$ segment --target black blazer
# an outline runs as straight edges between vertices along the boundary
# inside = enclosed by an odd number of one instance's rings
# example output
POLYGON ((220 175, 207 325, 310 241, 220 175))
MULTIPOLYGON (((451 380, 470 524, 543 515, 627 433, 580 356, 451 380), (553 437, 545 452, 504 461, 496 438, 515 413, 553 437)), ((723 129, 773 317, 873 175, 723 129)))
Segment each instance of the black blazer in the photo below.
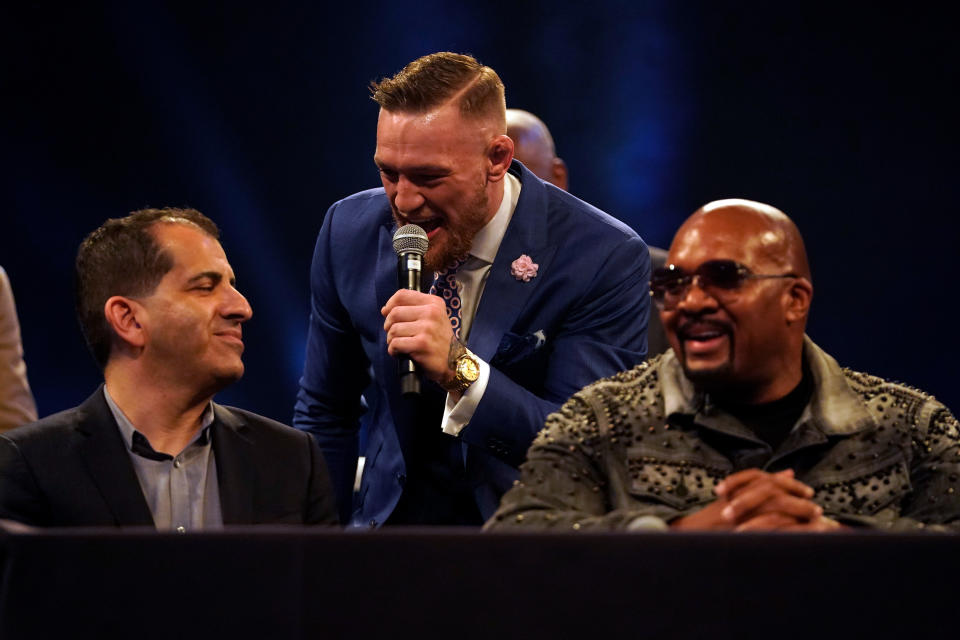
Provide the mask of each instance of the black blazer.
MULTIPOLYGON (((81 405, 0 435, 0 517, 36 526, 153 526, 153 519, 120 432, 101 388, 81 405)), ((247 411, 214 404, 215 419, 210 427, 224 524, 336 524, 337 516, 326 466, 318 447, 309 435, 247 411)))

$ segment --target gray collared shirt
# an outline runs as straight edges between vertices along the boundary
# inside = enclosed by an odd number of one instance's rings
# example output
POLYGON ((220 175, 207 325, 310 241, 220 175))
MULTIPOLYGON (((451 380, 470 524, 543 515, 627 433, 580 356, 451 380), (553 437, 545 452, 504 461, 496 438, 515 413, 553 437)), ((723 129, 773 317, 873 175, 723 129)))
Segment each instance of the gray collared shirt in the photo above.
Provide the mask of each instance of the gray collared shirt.
POLYGON ((105 399, 117 423, 137 475, 139 483, 158 530, 173 530, 181 533, 203 529, 220 528, 223 524, 214 452, 212 448, 210 426, 215 418, 211 402, 201 417, 201 429, 189 444, 175 457, 155 451, 145 436, 137 430, 117 405, 104 386, 105 399))

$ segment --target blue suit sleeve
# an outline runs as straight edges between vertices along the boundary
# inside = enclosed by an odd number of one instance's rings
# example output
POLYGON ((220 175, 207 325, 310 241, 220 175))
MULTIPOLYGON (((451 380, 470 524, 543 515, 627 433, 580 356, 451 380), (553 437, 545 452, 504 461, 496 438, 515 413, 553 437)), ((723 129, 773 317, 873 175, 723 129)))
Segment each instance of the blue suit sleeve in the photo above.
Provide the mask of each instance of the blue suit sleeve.
POLYGON ((368 363, 355 330, 337 293, 334 265, 338 264, 337 247, 346 243, 335 243, 334 230, 337 204, 328 211, 318 237, 311 267, 311 305, 304 371, 300 383, 295 407, 294 426, 313 435, 324 455, 337 498, 341 522, 349 522, 355 472, 357 467, 359 418, 362 413, 361 394, 368 381, 368 363))
POLYGON ((646 333, 650 304, 649 290, 650 262, 647 247, 639 237, 632 236, 612 248, 605 248, 609 256, 574 305, 572 313, 565 319, 553 339, 545 378, 535 394, 492 366, 488 386, 470 422, 460 435, 467 443, 481 448, 514 466, 521 465, 535 436, 544 426, 547 415, 557 410, 564 401, 587 384, 639 364, 646 357, 646 333))

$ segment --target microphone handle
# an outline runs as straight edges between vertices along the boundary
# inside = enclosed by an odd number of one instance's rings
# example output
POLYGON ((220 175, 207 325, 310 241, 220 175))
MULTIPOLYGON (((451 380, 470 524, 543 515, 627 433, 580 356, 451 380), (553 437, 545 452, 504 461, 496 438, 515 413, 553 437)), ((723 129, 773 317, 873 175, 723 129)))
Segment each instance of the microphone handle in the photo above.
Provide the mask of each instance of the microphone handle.
MULTIPOLYGON (((398 262, 398 288, 419 291, 421 290, 422 255, 415 252, 406 252, 399 255, 398 262)), ((398 357, 398 371, 402 394, 406 396, 418 396, 421 391, 421 382, 417 365, 409 356, 404 354, 398 357)))

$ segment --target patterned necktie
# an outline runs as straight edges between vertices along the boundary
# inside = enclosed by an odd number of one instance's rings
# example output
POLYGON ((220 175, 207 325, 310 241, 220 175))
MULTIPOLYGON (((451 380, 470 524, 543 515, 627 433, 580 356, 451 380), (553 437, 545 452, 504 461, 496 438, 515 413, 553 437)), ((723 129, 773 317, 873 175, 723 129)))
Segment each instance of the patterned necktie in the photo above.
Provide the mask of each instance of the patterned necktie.
POLYGON ((454 335, 459 339, 461 324, 461 310, 462 302, 459 291, 459 285, 456 279, 457 271, 467 259, 462 259, 456 261, 441 272, 435 272, 434 281, 430 288, 430 294, 437 295, 443 298, 454 335))

